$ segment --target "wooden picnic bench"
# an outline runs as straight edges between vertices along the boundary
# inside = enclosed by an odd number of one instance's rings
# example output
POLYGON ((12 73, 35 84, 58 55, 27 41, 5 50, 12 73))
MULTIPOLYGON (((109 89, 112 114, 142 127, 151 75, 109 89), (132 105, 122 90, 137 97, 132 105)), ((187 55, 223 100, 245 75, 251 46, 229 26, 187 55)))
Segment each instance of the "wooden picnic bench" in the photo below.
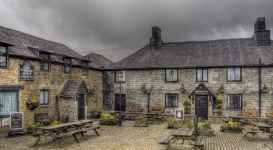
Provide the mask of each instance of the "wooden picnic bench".
POLYGON ((249 127, 243 127, 244 130, 246 130, 246 133, 242 136, 244 137, 248 134, 252 134, 252 136, 247 140, 249 140, 253 139, 257 132, 258 131, 255 131, 249 127))
POLYGON ((263 144, 271 150, 273 150, 273 143, 271 142, 264 142, 263 144))
POLYGON ((160 120, 163 124, 165 122, 163 120, 164 116, 159 116, 154 118, 157 120, 158 120, 158 125, 159 123, 160 120))

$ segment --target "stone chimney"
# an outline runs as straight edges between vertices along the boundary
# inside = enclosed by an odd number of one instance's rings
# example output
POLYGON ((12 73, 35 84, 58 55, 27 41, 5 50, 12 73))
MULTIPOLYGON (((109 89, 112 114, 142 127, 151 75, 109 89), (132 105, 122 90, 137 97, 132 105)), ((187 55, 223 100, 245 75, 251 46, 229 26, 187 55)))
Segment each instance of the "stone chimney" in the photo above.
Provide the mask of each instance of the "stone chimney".
POLYGON ((151 46, 155 46, 156 49, 158 49, 162 46, 160 45, 164 42, 161 40, 161 31, 159 27, 155 26, 153 27, 152 28, 152 38, 150 38, 150 44, 151 46))
POLYGON ((256 42, 256 46, 270 46, 271 44, 270 34, 270 30, 266 30, 265 19, 265 17, 259 17, 256 21, 254 25, 254 35, 252 36, 255 40, 256 42))

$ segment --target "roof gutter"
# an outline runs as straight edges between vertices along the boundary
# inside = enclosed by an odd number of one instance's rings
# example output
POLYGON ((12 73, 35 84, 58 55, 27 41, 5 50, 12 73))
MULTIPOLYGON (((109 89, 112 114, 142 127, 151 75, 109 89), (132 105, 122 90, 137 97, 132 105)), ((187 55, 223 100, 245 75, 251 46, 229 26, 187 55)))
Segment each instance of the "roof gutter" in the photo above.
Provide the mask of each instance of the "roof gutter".
POLYGON ((261 65, 260 67, 261 63, 261 59, 259 59, 259 117, 261 117, 261 90, 262 92, 261 87, 261 65))

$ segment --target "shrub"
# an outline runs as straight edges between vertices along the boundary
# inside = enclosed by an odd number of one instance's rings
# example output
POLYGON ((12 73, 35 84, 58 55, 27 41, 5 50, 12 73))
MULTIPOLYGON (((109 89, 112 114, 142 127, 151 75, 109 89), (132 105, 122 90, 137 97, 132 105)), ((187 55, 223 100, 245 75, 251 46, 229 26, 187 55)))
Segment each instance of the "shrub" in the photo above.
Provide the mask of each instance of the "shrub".
POLYGON ((199 130, 212 130, 211 124, 199 124, 197 128, 199 130))
POLYGON ((54 120, 50 125, 54 125, 61 124, 61 121, 54 120))
POLYGON ((111 116, 112 115, 107 112, 106 112, 102 114, 100 119, 110 119, 111 116))
POLYGON ((193 120, 190 122, 186 123, 184 127, 187 128, 193 128, 194 125, 193 120))
POLYGON ((188 110, 184 110, 184 114, 189 114, 189 111, 188 110))
POLYGON ((32 129, 36 129, 37 128, 36 124, 30 124, 29 123, 28 128, 32 129))
POLYGON ((172 118, 174 119, 169 119, 169 122, 177 123, 178 122, 176 118, 172 118))
POLYGON ((217 106, 218 109, 221 109, 222 107, 221 103, 220 105, 219 103, 217 106))
POLYGON ((145 90, 145 86, 144 84, 141 88, 141 90, 145 90))
POLYGON ((186 100, 184 100, 183 103, 184 106, 187 106, 188 105, 188 101, 186 100))
POLYGON ((140 117, 136 120, 134 121, 138 122, 146 122, 148 120, 145 118, 140 117))
POLYGON ((43 127, 44 126, 43 123, 37 122, 36 123, 36 127, 43 127))
POLYGON ((218 116, 222 116, 222 110, 218 110, 217 113, 218 116))
POLYGON ((183 109, 188 111, 189 110, 188 107, 183 107, 185 108, 183 109))
POLYGON ((223 99, 221 98, 217 98, 217 100, 218 104, 219 104, 223 103, 223 99))

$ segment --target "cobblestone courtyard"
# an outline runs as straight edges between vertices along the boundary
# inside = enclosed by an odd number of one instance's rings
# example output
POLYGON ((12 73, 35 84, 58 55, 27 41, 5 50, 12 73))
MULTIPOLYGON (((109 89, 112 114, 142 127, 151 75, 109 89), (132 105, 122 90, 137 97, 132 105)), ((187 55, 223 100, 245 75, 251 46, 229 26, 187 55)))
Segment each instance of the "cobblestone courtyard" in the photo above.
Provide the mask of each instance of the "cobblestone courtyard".
MULTIPOLYGON (((97 131, 101 134, 98 137, 92 129, 85 134, 87 139, 85 141, 80 135, 76 135, 80 141, 78 144, 72 136, 63 137, 61 141, 64 146, 62 149, 97 150, 118 150, 120 149, 125 150, 129 149, 136 150, 168 150, 167 146, 158 144, 158 141, 166 135, 172 133, 175 129, 166 129, 167 123, 159 124, 149 124, 149 127, 133 127, 133 121, 123 121, 123 127, 113 126, 103 126, 97 131)), ((264 145, 263 147, 263 142, 267 142, 272 140, 268 136, 261 134, 257 135, 252 141, 248 141, 244 138, 242 138, 244 132, 240 134, 236 133, 227 133, 219 131, 220 125, 218 124, 213 124, 212 126, 215 131, 215 136, 209 137, 206 138, 205 147, 206 150, 243 150, 241 149, 250 150, 269 150, 264 145)), ((1 127, 0 132, 0 150, 17 149, 60 149, 58 144, 50 137, 42 137, 42 138, 37 147, 32 147, 36 140, 36 137, 28 136, 23 136, 11 138, 7 138, 8 131, 1 127)), ((175 150, 182 149, 189 150, 192 148, 174 147, 175 150)), ((94 125, 98 125, 98 120, 94 120, 94 125)), ((179 143, 183 141, 176 141, 179 143)))

